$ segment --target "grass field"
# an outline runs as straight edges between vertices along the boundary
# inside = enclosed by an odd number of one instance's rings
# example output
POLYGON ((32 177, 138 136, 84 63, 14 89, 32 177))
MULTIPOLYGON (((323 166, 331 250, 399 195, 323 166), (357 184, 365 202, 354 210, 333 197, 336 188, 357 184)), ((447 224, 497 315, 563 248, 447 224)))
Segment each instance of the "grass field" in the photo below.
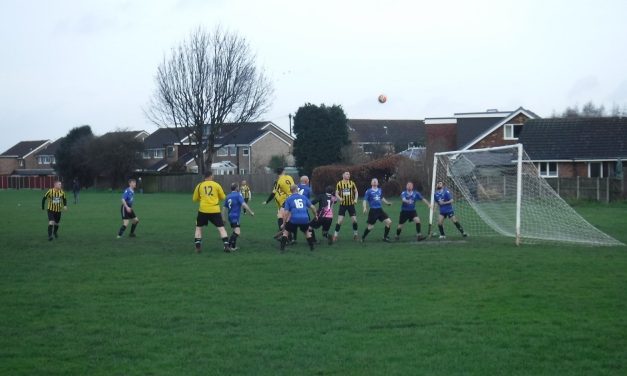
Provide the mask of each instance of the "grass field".
MULTIPOLYGON (((135 208, 141 220, 137 238, 116 239, 120 193, 82 192, 80 205, 72 205, 63 216, 59 240, 47 242, 45 213, 40 208, 41 191, 0 191, 0 375, 187 375, 242 374, 261 375, 468 374, 625 375, 627 371, 627 247, 598 248, 563 245, 530 245, 516 248, 510 239, 470 239, 466 241, 409 243, 413 231, 406 226, 404 243, 386 244, 379 241, 383 229, 379 224, 364 245, 350 241, 350 226, 344 225, 341 241, 332 246, 322 245, 312 254, 302 240, 283 255, 271 237, 275 229, 274 206, 260 206, 260 195, 251 203, 258 216, 244 218, 238 253, 224 254, 214 228, 205 234, 203 254, 193 253, 193 231, 196 208, 189 195, 167 194, 138 195, 135 208)), ((623 242, 627 242, 627 203, 609 205, 585 204, 575 208, 591 222, 623 242)), ((398 211, 390 210, 395 221, 398 211)))

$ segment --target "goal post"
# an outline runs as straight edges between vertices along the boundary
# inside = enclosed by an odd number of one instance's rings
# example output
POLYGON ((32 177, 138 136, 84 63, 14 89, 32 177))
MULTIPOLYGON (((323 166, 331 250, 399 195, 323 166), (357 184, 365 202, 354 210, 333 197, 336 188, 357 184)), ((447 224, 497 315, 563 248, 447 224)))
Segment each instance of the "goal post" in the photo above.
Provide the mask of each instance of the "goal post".
MULTIPOLYGON (((431 207, 429 215, 429 235, 438 214, 437 204, 433 201, 437 182, 442 181, 452 195, 455 214, 471 236, 503 236, 513 238, 517 245, 542 241, 570 242, 580 244, 613 246, 623 244, 593 226, 582 217, 559 196, 539 173, 537 168, 524 151, 522 143, 514 145, 436 153, 434 157, 431 184, 431 207)), ((456 230, 448 228, 447 233, 456 230)))

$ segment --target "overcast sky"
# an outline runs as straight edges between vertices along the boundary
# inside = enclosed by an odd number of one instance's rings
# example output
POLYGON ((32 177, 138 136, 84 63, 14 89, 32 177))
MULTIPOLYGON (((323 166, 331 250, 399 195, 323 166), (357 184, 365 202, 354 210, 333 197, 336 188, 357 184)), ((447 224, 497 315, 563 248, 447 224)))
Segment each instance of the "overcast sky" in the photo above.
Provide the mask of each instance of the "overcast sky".
POLYGON ((275 86, 273 107, 261 118, 288 127, 288 115, 306 102, 342 105, 350 118, 420 119, 495 108, 506 110, 523 106, 543 116, 590 100, 610 108, 615 104, 627 107, 627 0, 435 1, 338 1, 289 1, 113 0, 109 1, 59 0, 54 1, 2 0, 0 7, 0 107, 0 153, 21 140, 56 139, 78 125, 89 124, 97 135, 118 128, 155 130, 142 113, 154 89, 154 74, 164 55, 199 25, 212 29, 218 24, 246 37, 275 86), (388 95, 388 102, 382 106, 376 100, 380 92, 388 95))

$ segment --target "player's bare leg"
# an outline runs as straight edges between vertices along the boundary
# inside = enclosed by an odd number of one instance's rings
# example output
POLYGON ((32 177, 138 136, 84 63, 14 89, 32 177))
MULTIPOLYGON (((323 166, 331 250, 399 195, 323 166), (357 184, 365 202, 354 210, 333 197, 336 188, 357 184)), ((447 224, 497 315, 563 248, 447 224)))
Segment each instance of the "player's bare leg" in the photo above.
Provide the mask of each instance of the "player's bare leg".
POLYGON ((444 217, 443 215, 439 215, 437 223, 438 223, 438 227, 440 235, 439 239, 445 239, 446 237, 444 231, 443 223, 444 221, 444 217))
POLYGON ((237 239, 240 235, 241 231, 239 226, 234 228, 230 238, 229 239, 229 244, 232 250, 236 250, 237 249, 236 245, 237 239))
POLYGON ((227 232, 224 226, 220 226, 222 227, 217 227, 217 229, 221 238, 223 242, 224 250, 224 252, 231 252, 232 250, 229 244, 229 239, 227 233, 227 232))
POLYGON ((308 228, 306 232, 305 233, 306 239, 310 249, 310 251, 313 251, 314 249, 315 238, 313 237, 311 228, 308 228))
POLYGON ((51 241, 54 239, 53 236, 53 232, 56 222, 54 221, 49 221, 48 224, 48 240, 51 241))
POLYGON ((202 231, 202 227, 196 226, 195 231, 195 249, 196 253, 200 253, 201 251, 202 231))
POLYGON ((389 218, 388 218, 384 220, 384 224, 385 224, 383 241, 388 242, 390 242, 389 233, 391 228, 392 220, 389 218))
POLYGON ((404 224, 399 223, 397 226, 396 230, 396 234, 395 239, 396 241, 400 240, 400 235, 404 226, 404 224))
POLYGON ((123 235, 127 227, 128 227, 129 221, 128 219, 123 219, 123 223, 119 230, 117 238, 121 238, 123 235))
POLYGON ((133 218, 130 232, 129 236, 131 237, 135 237, 136 236, 135 233, 136 228, 139 222, 139 218, 135 217, 136 218, 133 218))
POLYGON ((358 224, 356 216, 351 216, 353 231, 353 240, 357 240, 359 239, 358 228, 358 224))
POLYGON ((458 230, 462 235, 463 237, 467 237, 468 236, 465 232, 463 228, 456 217, 457 216, 452 216, 452 218, 451 219, 458 230))
POLYGON ((421 222, 419 217, 415 217, 413 220, 414 224, 415 222, 416 232, 416 239, 417 241, 421 241, 426 239, 426 236, 422 235, 421 230, 421 222))
POLYGON ((337 241, 337 240, 341 226, 342 225, 344 220, 344 216, 342 215, 338 215, 334 233, 332 240, 333 242, 337 241))

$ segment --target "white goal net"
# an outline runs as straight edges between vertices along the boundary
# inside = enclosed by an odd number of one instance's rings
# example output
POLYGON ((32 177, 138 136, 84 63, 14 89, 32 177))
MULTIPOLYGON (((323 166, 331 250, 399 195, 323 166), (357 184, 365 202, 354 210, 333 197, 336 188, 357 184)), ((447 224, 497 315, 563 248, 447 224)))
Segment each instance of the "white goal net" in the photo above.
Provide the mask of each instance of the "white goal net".
MULTIPOLYGON (((623 244, 596 228, 582 217, 557 194, 539 174, 535 164, 530 161, 521 144, 509 146, 440 153, 435 153, 432 186, 433 193, 437 182, 442 181, 453 197, 455 214, 467 233, 473 236, 503 236, 515 238, 517 243, 528 243, 540 241, 553 241, 606 246, 622 245, 623 244)), ((430 222, 437 231, 438 204, 435 204, 430 214, 430 222)), ((458 231, 446 220, 447 234, 458 231)))

